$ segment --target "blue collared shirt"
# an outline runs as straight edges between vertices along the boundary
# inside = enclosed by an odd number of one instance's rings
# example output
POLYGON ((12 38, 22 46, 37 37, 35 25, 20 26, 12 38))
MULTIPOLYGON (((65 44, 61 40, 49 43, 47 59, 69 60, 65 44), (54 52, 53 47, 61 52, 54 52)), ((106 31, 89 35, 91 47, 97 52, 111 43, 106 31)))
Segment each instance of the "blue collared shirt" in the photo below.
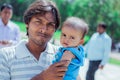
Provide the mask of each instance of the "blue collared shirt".
POLYGON ((101 65, 105 65, 108 61, 109 57, 109 53, 111 52, 111 46, 112 42, 110 37, 105 33, 107 32, 105 32, 101 34, 100 35, 97 31, 97 33, 94 33, 91 38, 89 42, 84 46, 85 51, 87 54, 88 59, 91 60, 102 60, 101 65))
POLYGON ((57 52, 55 56, 55 61, 54 59, 53 63, 58 62, 60 61, 65 51, 67 50, 71 52, 72 52, 72 53, 75 57, 76 58, 72 59, 68 67, 68 69, 65 74, 63 78, 63 80, 76 80, 76 78, 77 78, 80 67, 81 66, 83 66, 84 62, 84 50, 82 46, 80 45, 77 47, 60 47, 58 52, 57 52))
MULTIPOLYGON (((1 18, 0 19, 0 41, 5 40, 10 41, 12 44, 13 45, 17 43, 18 43, 18 42, 20 39, 20 31, 19 27, 15 24, 13 22, 9 21, 7 25, 4 25, 1 18)), ((5 47, 4 45, 0 45, 0 48, 5 47)), ((10 45, 5 45, 8 46, 10 45)))

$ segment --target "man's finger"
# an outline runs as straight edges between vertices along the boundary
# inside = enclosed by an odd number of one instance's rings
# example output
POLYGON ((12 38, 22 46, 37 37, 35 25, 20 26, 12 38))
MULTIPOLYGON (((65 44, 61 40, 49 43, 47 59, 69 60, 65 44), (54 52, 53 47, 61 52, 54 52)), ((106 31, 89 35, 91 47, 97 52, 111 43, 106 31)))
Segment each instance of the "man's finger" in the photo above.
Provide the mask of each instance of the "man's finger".
POLYGON ((67 67, 63 66, 64 67, 57 67, 56 71, 57 69, 57 72, 62 72, 60 71, 64 72, 67 71, 67 67))
POLYGON ((65 74, 65 72, 58 72, 60 73, 56 75, 59 77, 63 77, 65 74))
POLYGON ((62 66, 66 66, 70 63, 69 62, 68 60, 62 60, 62 61, 55 63, 56 68, 57 67, 62 66))

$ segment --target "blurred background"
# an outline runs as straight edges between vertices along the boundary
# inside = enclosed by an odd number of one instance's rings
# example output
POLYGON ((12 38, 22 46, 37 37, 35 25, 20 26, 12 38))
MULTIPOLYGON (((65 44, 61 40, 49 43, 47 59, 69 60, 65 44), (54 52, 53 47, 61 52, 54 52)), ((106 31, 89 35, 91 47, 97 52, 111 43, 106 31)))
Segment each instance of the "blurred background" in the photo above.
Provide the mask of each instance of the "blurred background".
MULTIPOLYGON (((85 38, 85 42, 84 44, 89 40, 91 36, 96 30, 97 24, 102 21, 103 21, 107 24, 108 28, 107 27, 107 32, 110 36, 112 39, 112 51, 110 56, 111 56, 109 63, 118 66, 120 69, 120 0, 53 0, 56 4, 59 9, 61 17, 61 24, 67 17, 72 16, 76 16, 85 20, 88 24, 90 29, 89 28, 89 32, 85 38)), ((24 38, 26 38, 25 33, 26 35, 26 30, 25 25, 23 21, 23 16, 24 12, 29 5, 36 0, 0 0, 0 8, 3 3, 10 3, 13 7, 13 14, 12 21, 14 21, 20 28, 21 32, 21 36, 24 38)), ((61 31, 60 32, 60 28, 55 34, 52 39, 59 40, 61 31)), ((111 79, 106 79, 109 80, 111 79)), ((118 70, 120 70, 119 68, 118 70)), ((113 80, 115 80, 114 78, 113 80)), ((119 73, 120 75, 120 72, 119 73)))
MULTIPOLYGON (((85 38, 86 43, 89 39, 89 35, 90 37, 96 30, 97 24, 102 21, 103 21, 107 24, 108 28, 107 29, 107 33, 111 36, 113 44, 112 47, 112 49, 118 48, 116 49, 119 50, 120 42, 119 44, 120 40, 120 9, 119 11, 120 5, 120 1, 118 0, 52 0, 55 2, 59 9, 61 16, 61 23, 69 16, 76 16, 85 20, 88 24, 90 28, 88 35, 85 38)), ((14 12, 13 15, 12 20, 17 23, 20 27, 21 31, 25 32, 26 28, 25 30, 25 24, 23 22, 23 16, 24 12, 29 5, 30 4, 34 1, 36 0, 0 0, 0 5, 2 5, 4 3, 10 3, 13 7, 14 12)), ((55 38, 59 38, 59 30, 56 37, 55 35, 55 38)))

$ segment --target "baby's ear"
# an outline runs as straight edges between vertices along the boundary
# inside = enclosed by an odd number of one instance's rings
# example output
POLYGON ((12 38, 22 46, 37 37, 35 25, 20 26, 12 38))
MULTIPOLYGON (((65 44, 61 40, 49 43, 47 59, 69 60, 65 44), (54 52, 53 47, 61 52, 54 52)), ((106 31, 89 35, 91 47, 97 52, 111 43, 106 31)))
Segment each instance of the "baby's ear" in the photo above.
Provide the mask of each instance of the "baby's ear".
POLYGON ((79 44, 83 44, 84 43, 84 39, 81 39, 79 44))

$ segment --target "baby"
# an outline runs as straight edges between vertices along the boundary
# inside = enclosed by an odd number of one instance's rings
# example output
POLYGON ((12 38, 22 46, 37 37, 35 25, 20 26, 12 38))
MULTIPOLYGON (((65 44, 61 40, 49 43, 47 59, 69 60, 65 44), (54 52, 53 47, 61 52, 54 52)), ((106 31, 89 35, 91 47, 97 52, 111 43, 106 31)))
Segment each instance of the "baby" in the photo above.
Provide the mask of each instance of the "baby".
POLYGON ((82 46, 80 45, 82 45, 84 41, 83 39, 85 35, 88 31, 88 25, 82 20, 76 17, 69 17, 63 24, 61 32, 60 42, 63 47, 60 48, 58 52, 57 52, 55 56, 55 61, 54 59, 53 63, 58 62, 61 60, 69 60, 68 70, 66 72, 63 78, 63 80, 76 80, 76 78, 78 75, 80 66, 83 66, 84 60, 84 51, 82 46), (71 51, 69 52, 64 54, 65 51, 71 51))

